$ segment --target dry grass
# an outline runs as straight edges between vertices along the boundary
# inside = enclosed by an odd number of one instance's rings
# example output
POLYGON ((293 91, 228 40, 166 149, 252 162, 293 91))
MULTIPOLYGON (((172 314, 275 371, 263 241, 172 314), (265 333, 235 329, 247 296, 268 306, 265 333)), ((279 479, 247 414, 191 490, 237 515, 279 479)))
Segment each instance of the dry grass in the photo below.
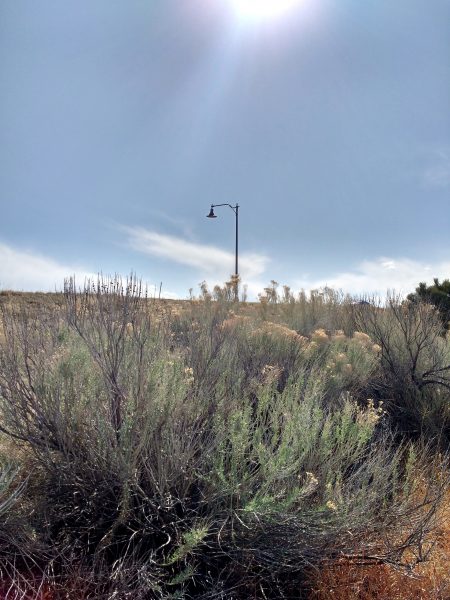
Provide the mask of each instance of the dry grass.
POLYGON ((435 544, 429 560, 417 566, 410 575, 385 565, 374 565, 366 567, 362 567, 343 560, 332 564, 322 569, 313 584, 314 589, 312 595, 315 600, 450 600, 450 492, 449 490, 439 516, 440 525, 435 534, 434 539, 435 544))

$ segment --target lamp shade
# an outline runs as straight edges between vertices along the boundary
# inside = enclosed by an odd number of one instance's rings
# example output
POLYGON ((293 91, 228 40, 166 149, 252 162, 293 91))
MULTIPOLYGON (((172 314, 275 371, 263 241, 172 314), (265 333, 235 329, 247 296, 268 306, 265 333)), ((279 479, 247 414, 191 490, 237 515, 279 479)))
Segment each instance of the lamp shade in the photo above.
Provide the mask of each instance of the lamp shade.
POLYGON ((209 214, 208 213, 207 218, 217 218, 217 217, 214 213, 213 207, 211 207, 209 214))

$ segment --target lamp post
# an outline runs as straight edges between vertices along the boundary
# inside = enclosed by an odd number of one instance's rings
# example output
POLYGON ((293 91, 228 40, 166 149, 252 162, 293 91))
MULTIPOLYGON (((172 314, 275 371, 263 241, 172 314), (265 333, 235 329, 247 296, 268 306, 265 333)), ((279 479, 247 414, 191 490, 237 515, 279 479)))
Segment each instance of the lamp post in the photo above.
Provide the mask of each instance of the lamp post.
POLYGON ((236 301, 238 298, 238 280, 239 276, 238 269, 238 217, 239 205, 232 206, 231 204, 226 203, 216 205, 212 204, 209 214, 208 213, 207 218, 218 218, 214 213, 214 208, 223 206, 227 206, 231 208, 235 214, 235 273, 234 275, 236 280, 235 283, 235 295, 236 301))

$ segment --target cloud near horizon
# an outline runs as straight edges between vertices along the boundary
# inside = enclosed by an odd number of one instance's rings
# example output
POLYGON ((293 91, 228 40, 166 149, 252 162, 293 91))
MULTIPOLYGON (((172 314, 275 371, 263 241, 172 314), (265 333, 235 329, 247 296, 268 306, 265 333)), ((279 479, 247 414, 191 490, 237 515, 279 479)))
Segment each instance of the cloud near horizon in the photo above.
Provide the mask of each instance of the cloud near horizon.
MULTIPOLYGON (((99 275, 81 266, 62 264, 50 257, 38 254, 29 250, 19 250, 0 242, 0 290, 6 290, 36 292, 53 292, 62 290, 66 278, 75 277, 77 284, 82 286, 87 278, 96 280, 99 275)), ((142 281, 150 295, 158 294, 159 288, 155 285, 146 281, 142 281)), ((163 290, 163 298, 176 299, 178 295, 172 292, 163 290)))
MULTIPOLYGON (((166 259, 179 264, 196 268, 206 276, 211 276, 216 281, 223 282, 228 279, 234 266, 234 254, 211 245, 207 245, 190 241, 174 236, 162 234, 139 227, 128 227, 124 229, 129 235, 128 244, 136 251, 166 259)), ((239 270, 243 281, 251 281, 265 273, 269 260, 266 256, 256 253, 244 253, 239 256, 239 270)))
MULTIPOLYGON (((319 289, 327 286, 355 295, 374 294, 383 295, 389 290, 405 294, 414 290, 421 281, 431 282, 436 277, 443 279, 450 277, 450 261, 443 261, 432 264, 406 258, 379 257, 375 259, 362 261, 353 268, 320 278, 306 277, 296 281, 291 287, 295 290, 304 290, 319 289)), ((228 276, 235 256, 216 247, 192 242, 178 237, 162 234, 139 227, 125 228, 129 236, 128 242, 134 250, 155 256, 198 269, 202 273, 209 284, 222 283, 228 276)), ((269 260, 264 254, 244 254, 240 259, 240 270, 243 283, 248 285, 249 296, 255 298, 264 289, 272 275, 266 275, 269 260)))
POLYGON ((374 294, 383 295, 389 290, 402 294, 413 292, 420 282, 432 283, 434 278, 445 279, 450 278, 450 260, 430 264, 405 258, 396 259, 383 257, 373 260, 365 260, 358 264, 354 269, 338 273, 326 278, 315 279, 307 277, 296 281, 295 288, 308 290, 329 287, 354 295, 374 294))
POLYGON ((19 250, 0 242, 0 289, 5 289, 17 291, 35 291, 54 292, 63 288, 64 279, 74 275, 78 281, 83 281, 87 278, 95 276, 94 274, 80 266, 62 264, 52 258, 27 250, 19 250))
MULTIPOLYGON (((383 295, 389 290, 404 294, 413 291, 422 280, 430 285, 435 277, 446 279, 450 277, 450 260, 437 262, 432 264, 405 258, 380 257, 376 259, 362 261, 353 268, 324 277, 316 278, 307 275, 299 279, 283 282, 291 285, 292 291, 319 289, 327 286, 354 295, 374 294, 383 295)), ((52 258, 29 250, 19 249, 0 242, 0 289, 8 289, 18 291, 50 291, 61 290, 65 277, 74 276, 81 286, 86 278, 96 278, 97 274, 80 265, 63 264, 52 258)), ((130 244, 135 250, 163 258, 192 267, 202 273, 210 286, 224 282, 229 275, 229 264, 233 265, 233 255, 215 247, 195 243, 138 228, 128 230, 130 244)), ((248 254, 242 257, 241 264, 244 284, 248 286, 249 298, 255 299, 268 283, 270 276, 265 274, 268 259, 264 256, 248 254)), ((163 290, 163 297, 176 299, 185 295, 163 290)), ((154 284, 143 281, 151 294, 159 293, 154 284)))

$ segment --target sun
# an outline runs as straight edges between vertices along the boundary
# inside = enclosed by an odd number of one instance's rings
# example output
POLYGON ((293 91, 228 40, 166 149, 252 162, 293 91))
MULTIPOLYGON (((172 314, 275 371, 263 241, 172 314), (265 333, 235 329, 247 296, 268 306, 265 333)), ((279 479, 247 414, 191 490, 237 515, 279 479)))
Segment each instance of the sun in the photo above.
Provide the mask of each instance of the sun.
POLYGON ((274 18, 278 17, 282 15, 300 4, 303 0, 230 0, 232 8, 238 18, 246 20, 258 20, 274 18))

